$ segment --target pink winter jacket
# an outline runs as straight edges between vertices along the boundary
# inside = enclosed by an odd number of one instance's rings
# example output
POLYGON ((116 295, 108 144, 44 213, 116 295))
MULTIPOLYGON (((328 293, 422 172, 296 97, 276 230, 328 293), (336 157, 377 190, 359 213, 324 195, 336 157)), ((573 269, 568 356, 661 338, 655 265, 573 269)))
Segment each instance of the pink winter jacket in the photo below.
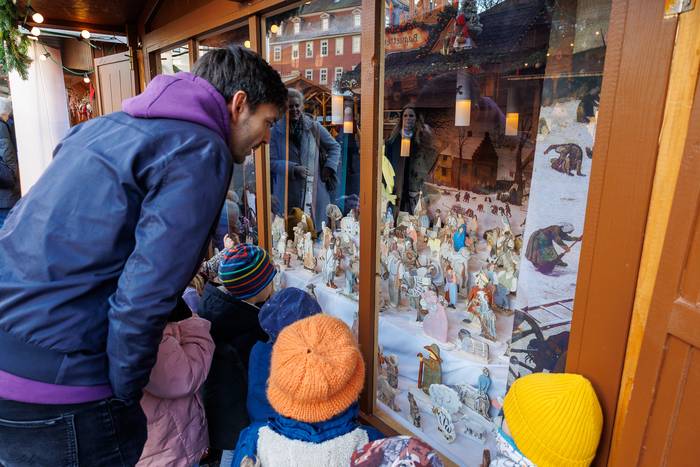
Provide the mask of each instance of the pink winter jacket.
POLYGON ((185 320, 167 324, 159 348, 156 363, 152 370, 149 382, 144 391, 141 404, 148 421, 148 438, 137 466, 178 466, 189 467, 198 462, 208 446, 207 424, 199 390, 208 375, 215 346, 210 334, 210 322, 195 315, 185 320))

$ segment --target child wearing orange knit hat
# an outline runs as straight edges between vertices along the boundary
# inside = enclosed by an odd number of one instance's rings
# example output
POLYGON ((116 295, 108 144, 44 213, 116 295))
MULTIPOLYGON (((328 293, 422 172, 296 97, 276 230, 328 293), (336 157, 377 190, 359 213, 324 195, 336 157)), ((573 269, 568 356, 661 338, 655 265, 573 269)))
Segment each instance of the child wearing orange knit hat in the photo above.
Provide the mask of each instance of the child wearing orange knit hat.
POLYGON ((255 458, 261 467, 276 466, 297 467, 347 467, 354 451, 371 441, 384 437, 379 431, 359 423, 357 401, 364 384, 365 369, 363 360, 349 327, 339 319, 323 314, 317 314, 285 327, 280 333, 273 347, 267 393, 270 404, 278 414, 264 423, 252 424, 240 434, 232 467, 238 467, 247 459, 255 458))
POLYGON ((499 454, 491 463, 492 467, 588 467, 594 459, 602 429, 603 417, 601 408, 591 383, 584 376, 573 374, 535 373, 517 379, 507 393, 503 404, 504 418, 503 427, 498 430, 497 439, 499 454))

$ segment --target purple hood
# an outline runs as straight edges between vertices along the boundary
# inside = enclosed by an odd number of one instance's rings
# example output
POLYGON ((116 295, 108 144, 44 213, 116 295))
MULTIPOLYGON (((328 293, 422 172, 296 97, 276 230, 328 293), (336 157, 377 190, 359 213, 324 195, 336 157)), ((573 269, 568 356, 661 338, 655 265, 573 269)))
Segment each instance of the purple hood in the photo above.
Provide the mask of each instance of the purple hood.
POLYGON ((158 75, 149 84, 144 92, 123 102, 123 111, 134 117, 141 118, 165 118, 188 121, 202 125, 216 132, 228 143, 230 138, 230 127, 228 110, 223 96, 206 80, 187 72, 179 72, 174 75, 158 75))

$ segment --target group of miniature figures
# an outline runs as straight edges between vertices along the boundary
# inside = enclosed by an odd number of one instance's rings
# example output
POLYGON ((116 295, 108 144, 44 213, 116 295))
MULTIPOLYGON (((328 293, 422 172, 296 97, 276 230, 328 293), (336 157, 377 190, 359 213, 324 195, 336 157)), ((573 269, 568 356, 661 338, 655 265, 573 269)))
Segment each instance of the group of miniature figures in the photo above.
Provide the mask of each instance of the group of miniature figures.
MULTIPOLYGON (((511 230, 509 218, 512 214, 508 203, 504 206, 490 205, 498 212, 499 225, 480 234, 478 215, 471 209, 467 209, 456 203, 444 217, 440 209, 435 209, 432 217, 420 192, 413 214, 401 212, 395 221, 390 209, 385 213, 381 244, 381 266, 388 296, 382 308, 406 306, 416 311, 416 321, 422 322, 425 333, 441 342, 447 342, 447 309, 457 309, 460 297, 466 298, 466 310, 471 316, 463 321, 470 325, 475 319, 480 326, 480 336, 494 342, 497 336, 495 311, 510 315, 512 311, 511 299, 516 290, 522 239, 511 230), (477 255, 484 241, 488 257, 478 271, 470 272, 470 260, 477 255)), ((463 200, 479 202, 478 196, 465 191, 463 200)), ((491 197, 485 195, 483 203, 493 203, 491 197)))
MULTIPOLYGON (((411 421, 416 428, 422 428, 422 420, 418 401, 430 407, 430 412, 435 415, 438 429, 448 443, 454 442, 457 436, 454 424, 455 417, 461 417, 463 435, 481 444, 485 443, 487 426, 490 421, 491 400, 489 394, 492 382, 488 368, 484 367, 481 374, 478 378, 476 387, 468 384, 449 386, 442 383, 441 362, 439 347, 435 344, 423 347, 429 355, 417 354, 420 361, 418 380, 419 393, 409 389, 407 395, 411 421)), ((377 382, 377 398, 392 410, 400 412, 396 399, 401 392, 398 388, 398 358, 395 354, 386 356, 379 350, 379 372, 377 382)))
POLYGON ((359 224, 354 210, 350 210, 344 218, 339 208, 329 204, 326 211, 328 222, 322 222, 320 231, 316 232, 311 217, 301 211, 291 218, 291 236, 285 228, 285 223, 283 217, 275 217, 272 226, 272 235, 275 259, 287 269, 293 269, 293 262, 302 264, 304 269, 321 274, 324 285, 332 289, 338 289, 335 280, 338 275, 344 276, 344 283, 341 292, 350 298, 357 299, 357 283, 359 262, 358 258, 359 224))

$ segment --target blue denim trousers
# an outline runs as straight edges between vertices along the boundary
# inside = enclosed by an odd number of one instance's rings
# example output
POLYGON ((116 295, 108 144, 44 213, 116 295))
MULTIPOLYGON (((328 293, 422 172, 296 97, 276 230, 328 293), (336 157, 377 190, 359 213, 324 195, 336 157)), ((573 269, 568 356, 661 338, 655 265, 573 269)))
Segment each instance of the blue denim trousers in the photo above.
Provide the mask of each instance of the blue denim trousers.
POLYGON ((127 402, 114 398, 96 402, 70 405, 51 405, 29 404, 0 399, 0 465, 7 467, 24 466, 87 467, 98 466, 134 466, 140 458, 147 436, 147 425, 145 416, 138 402, 127 402))

